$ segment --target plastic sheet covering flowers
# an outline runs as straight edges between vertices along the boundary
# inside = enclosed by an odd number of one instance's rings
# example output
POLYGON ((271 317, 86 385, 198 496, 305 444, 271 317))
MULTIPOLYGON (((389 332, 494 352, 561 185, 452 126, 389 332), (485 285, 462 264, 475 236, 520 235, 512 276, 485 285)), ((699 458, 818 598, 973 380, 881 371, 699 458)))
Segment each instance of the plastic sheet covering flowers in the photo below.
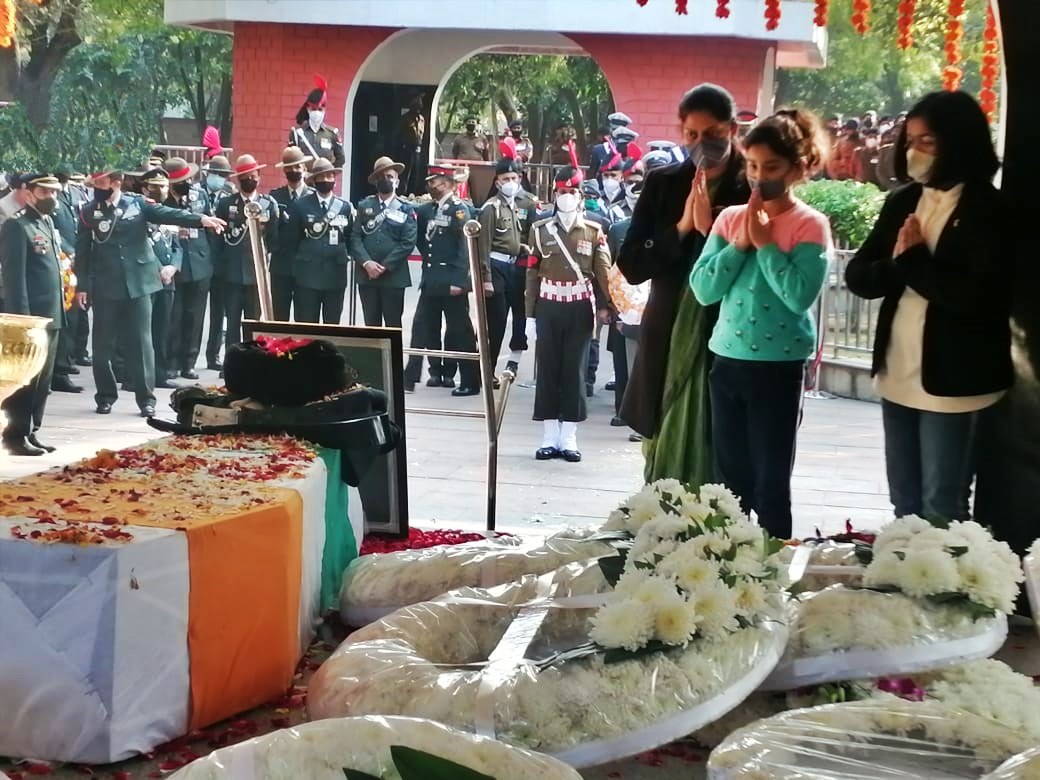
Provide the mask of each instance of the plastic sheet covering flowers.
POLYGON ((450 762, 456 765, 450 776, 462 780, 493 778, 497 780, 580 780, 580 776, 565 764, 546 756, 509 746, 497 741, 457 731, 432 721, 395 717, 366 717, 327 720, 282 730, 220 750, 194 762, 174 775, 175 780, 230 780, 241 778, 252 780, 340 780, 367 777, 383 780, 414 779, 432 780, 429 768, 424 772, 421 765, 431 761, 438 767, 450 762))
POLYGON ((504 537, 450 547, 438 547, 364 556, 352 562, 344 573, 340 599, 340 615, 348 626, 363 626, 399 608, 428 600, 459 587, 490 587, 515 580, 527 574, 545 574, 565 564, 612 554, 615 550, 609 543, 595 538, 591 529, 564 531, 544 539, 524 542, 517 537, 504 537))
POLYGON ((721 716, 757 688, 781 654, 787 636, 783 624, 767 622, 667 651, 648 653, 609 663, 604 652, 587 653, 591 615, 613 596, 599 564, 586 562, 490 589, 463 588, 424 603, 404 608, 352 634, 321 667, 309 685, 308 714, 315 719, 379 713, 423 717, 525 747, 551 753, 577 767, 602 763, 665 744, 721 716))
POLYGON ((1012 757, 993 772, 985 776, 984 780, 1040 780, 1040 745, 1012 757))
POLYGON ((881 778, 902 779, 979 777, 994 770, 1010 757, 1035 745, 1033 738, 981 717, 939 703, 893 700, 889 702, 866 701, 830 705, 791 711, 757 722, 734 733, 711 753, 708 765, 709 780, 751 780, 830 780, 840 778, 881 778))
POLYGON ((1030 602, 1033 618, 1038 632, 1040 632, 1040 539, 1037 539, 1031 546, 1023 562, 1026 585, 1026 589, 1030 602))

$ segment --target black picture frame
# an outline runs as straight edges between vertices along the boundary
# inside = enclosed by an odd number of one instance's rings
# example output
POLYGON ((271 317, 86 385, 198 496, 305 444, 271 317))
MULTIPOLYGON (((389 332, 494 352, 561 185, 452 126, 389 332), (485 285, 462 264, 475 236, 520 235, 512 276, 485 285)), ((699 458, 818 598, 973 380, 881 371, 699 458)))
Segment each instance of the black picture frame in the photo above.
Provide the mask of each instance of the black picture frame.
POLYGON ((402 330, 395 328, 333 325, 293 322, 264 322, 245 319, 242 323, 243 339, 249 341, 260 335, 278 338, 286 337, 320 339, 334 344, 358 375, 359 383, 386 392, 389 417, 401 430, 401 441, 398 447, 384 458, 379 459, 362 479, 359 488, 363 506, 365 532, 400 537, 408 536, 409 525, 407 459, 403 373, 402 330))

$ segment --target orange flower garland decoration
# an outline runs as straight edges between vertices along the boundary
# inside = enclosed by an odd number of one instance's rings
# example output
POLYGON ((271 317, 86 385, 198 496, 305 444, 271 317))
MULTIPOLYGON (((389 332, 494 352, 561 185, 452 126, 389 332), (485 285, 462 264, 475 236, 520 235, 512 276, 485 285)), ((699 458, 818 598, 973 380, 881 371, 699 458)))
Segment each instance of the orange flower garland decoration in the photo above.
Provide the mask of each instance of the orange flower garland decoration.
POLYGON ((718 18, 723 19, 729 18, 730 14, 729 4, 729 0, 717 0, 716 10, 715 14, 718 18))
POLYGON ((950 91, 956 91, 959 87, 964 73, 959 66, 961 59, 961 43, 964 33, 962 19, 964 12, 964 0, 949 0, 948 9, 948 17, 944 49, 948 66, 943 71, 943 89, 950 91))
POLYGON ((781 17, 780 0, 765 0, 766 9, 764 15, 766 19, 766 29, 771 31, 777 29, 781 17))
POLYGON ((912 46, 913 42, 912 28, 917 0, 901 0, 898 6, 898 16, 897 21, 898 31, 897 44, 900 49, 907 50, 912 46))
POLYGON ((869 18, 871 10, 871 0, 853 0, 853 12, 851 20, 854 28, 858 34, 862 35, 866 33, 870 27, 869 18))
POLYGON ((829 5, 829 0, 815 0, 814 13, 814 24, 819 27, 827 27, 829 5))
POLYGON ((0 0, 0 47, 9 48, 13 46, 15 34, 15 13, 14 0, 0 0))
POLYGON ((990 122, 994 121, 996 115, 997 99, 995 88, 997 78, 999 74, 999 46, 996 19, 991 6, 987 6, 987 9, 981 70, 981 77, 980 104, 990 122))

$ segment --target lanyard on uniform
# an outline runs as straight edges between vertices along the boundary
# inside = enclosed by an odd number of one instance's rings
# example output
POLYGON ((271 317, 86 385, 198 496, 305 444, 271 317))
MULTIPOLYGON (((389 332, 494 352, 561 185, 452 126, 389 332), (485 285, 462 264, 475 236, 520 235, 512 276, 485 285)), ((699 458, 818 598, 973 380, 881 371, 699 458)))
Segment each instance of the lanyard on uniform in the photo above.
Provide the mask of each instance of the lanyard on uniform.
POLYGON ((565 259, 573 272, 576 273, 577 281, 581 282, 585 280, 585 276, 580 267, 573 258, 561 236, 559 234, 556 226, 552 221, 545 225, 547 231, 557 242, 565 259))
POLYGON ((307 138, 300 127, 296 127, 294 131, 298 142, 302 141, 315 159, 321 157, 307 138))

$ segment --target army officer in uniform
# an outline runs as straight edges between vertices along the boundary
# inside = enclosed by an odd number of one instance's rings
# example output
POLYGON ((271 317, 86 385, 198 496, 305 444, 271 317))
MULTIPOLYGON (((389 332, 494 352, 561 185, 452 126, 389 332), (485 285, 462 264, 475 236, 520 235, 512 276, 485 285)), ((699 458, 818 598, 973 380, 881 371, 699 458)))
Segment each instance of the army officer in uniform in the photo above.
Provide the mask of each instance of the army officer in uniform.
POLYGON ((328 160, 322 158, 315 162, 308 179, 315 190, 292 204, 287 227, 286 249, 293 255, 292 266, 295 285, 295 320, 302 322, 319 322, 336 325, 340 323, 348 277, 348 246, 350 233, 354 220, 353 205, 334 194, 336 170, 328 160))
POLYGON ((345 162, 345 157, 338 129, 325 124, 327 97, 327 83, 323 77, 314 75, 315 88, 311 90, 296 116, 296 126, 289 133, 288 145, 300 147, 304 154, 316 159, 323 158, 327 160, 336 168, 342 168, 345 162))
POLYGON ((537 331, 538 346, 536 357, 538 378, 533 419, 544 422, 542 445, 536 452, 536 459, 545 460, 562 457, 570 463, 582 460, 577 443, 577 424, 587 417, 583 374, 597 314, 601 322, 608 323, 611 313, 608 291, 609 251, 600 225, 585 221, 580 213, 582 172, 578 169, 565 166, 555 176, 555 215, 533 224, 529 241, 533 254, 528 268, 525 300, 529 325, 532 318, 537 331))
POLYGON ((245 154, 238 157, 231 177, 237 180, 240 192, 223 198, 216 204, 215 215, 227 223, 228 228, 217 248, 217 268, 222 277, 224 308, 226 318, 225 353, 229 347, 241 342, 241 322, 243 318, 256 319, 259 314, 259 300, 254 261, 246 223, 245 205, 254 201, 261 207, 261 222, 264 226, 264 246, 269 252, 278 239, 279 210, 277 204, 270 196, 259 194, 260 170, 267 166, 259 164, 252 155, 245 154))
POLYGON ((269 248, 271 253, 270 272, 273 318, 278 321, 289 321, 295 292, 292 264, 294 247, 287 240, 289 236, 288 223, 290 216, 290 207, 299 199, 314 191, 304 179, 308 163, 313 162, 313 158, 294 145, 283 149, 281 162, 274 165, 282 170, 287 183, 270 191, 270 195, 279 205, 280 219, 278 245, 269 248))
POLYGON ((4 402, 3 411, 8 415, 8 424, 3 433, 3 447, 9 454, 23 456, 38 456, 55 449, 41 443, 35 435, 41 425, 57 352, 60 331, 65 325, 60 259, 61 239, 50 216, 55 210, 61 185, 56 178, 45 174, 26 174, 21 177, 27 191, 26 205, 5 222, 0 230, 0 251, 4 296, 2 312, 50 318, 47 328, 47 357, 43 369, 26 386, 19 389, 4 402))
POLYGON ((414 206, 397 196, 399 177, 405 166, 387 157, 377 159, 368 181, 376 186, 377 193, 362 200, 358 206, 358 215, 351 233, 350 244, 352 258, 357 265, 358 285, 366 326, 401 327, 405 290, 412 285, 407 260, 416 246, 417 226, 414 206))
POLYGON ((96 387, 97 414, 109 414, 119 395, 111 363, 119 334, 127 334, 131 350, 129 370, 141 416, 153 416, 155 407, 154 387, 154 355, 151 338, 152 294, 162 289, 159 263, 151 247, 148 223, 223 230, 224 220, 147 202, 140 196, 122 192, 123 173, 109 170, 93 176, 94 200, 83 205, 80 211, 81 225, 77 239, 77 271, 80 305, 85 307, 89 300, 94 310, 93 346, 93 371, 96 387))

